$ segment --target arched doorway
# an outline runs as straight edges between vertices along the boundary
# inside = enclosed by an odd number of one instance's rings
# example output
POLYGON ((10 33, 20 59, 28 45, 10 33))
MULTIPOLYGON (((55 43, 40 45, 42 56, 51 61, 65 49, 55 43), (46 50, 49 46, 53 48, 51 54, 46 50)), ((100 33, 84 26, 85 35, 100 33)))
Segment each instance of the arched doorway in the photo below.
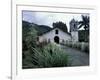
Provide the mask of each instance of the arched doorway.
POLYGON ((54 42, 58 44, 59 44, 59 37, 57 36, 54 37, 54 42))

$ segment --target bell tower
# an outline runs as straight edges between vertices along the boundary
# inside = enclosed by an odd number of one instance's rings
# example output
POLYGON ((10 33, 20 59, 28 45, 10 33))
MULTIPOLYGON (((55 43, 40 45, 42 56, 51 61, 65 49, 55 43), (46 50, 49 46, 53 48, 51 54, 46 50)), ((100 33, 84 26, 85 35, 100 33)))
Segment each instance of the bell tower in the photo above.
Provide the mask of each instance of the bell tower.
POLYGON ((70 26, 70 31, 72 39, 70 39, 74 42, 78 42, 78 21, 75 21, 74 17, 70 22, 69 24, 70 26))

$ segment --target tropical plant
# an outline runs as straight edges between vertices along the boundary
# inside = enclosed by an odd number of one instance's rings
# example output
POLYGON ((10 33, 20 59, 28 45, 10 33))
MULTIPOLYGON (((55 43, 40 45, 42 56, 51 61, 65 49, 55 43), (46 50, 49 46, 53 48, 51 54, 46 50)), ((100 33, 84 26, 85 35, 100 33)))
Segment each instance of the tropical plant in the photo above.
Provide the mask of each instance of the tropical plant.
POLYGON ((68 66, 68 56, 62 49, 57 46, 53 44, 49 44, 42 49, 40 49, 32 48, 33 52, 33 65, 35 63, 37 67, 41 68, 52 67, 61 67, 68 66))
POLYGON ((89 41, 89 34, 87 36, 87 30, 88 32, 89 33, 90 22, 90 18, 91 17, 82 15, 82 21, 79 21, 79 28, 78 26, 79 29, 83 27, 85 31, 84 32, 84 41, 87 42, 89 41))
POLYGON ((89 30, 90 24, 89 26, 90 19, 89 21, 89 16, 86 16, 82 15, 82 19, 83 20, 79 21, 79 29, 83 27, 85 30, 89 30))

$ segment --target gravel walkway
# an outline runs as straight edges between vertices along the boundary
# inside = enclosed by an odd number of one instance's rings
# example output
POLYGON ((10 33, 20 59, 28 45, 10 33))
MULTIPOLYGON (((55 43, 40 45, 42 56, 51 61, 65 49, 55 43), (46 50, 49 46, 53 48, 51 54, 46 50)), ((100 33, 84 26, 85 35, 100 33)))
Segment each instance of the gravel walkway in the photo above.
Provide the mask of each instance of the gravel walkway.
POLYGON ((89 55, 86 53, 75 49, 64 46, 61 46, 62 49, 64 49, 64 51, 68 54, 69 58, 69 62, 70 66, 88 66, 89 64, 89 55))

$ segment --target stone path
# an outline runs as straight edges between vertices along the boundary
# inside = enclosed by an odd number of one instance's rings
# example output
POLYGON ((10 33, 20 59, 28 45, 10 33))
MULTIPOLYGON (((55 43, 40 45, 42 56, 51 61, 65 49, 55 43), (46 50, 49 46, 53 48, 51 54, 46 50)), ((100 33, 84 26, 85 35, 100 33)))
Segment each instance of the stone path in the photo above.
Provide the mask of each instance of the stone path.
POLYGON ((89 64, 89 55, 86 53, 75 49, 64 46, 61 45, 61 48, 65 50, 64 51, 68 54, 69 58, 69 59, 70 64, 69 62, 70 66, 88 66, 89 64))

